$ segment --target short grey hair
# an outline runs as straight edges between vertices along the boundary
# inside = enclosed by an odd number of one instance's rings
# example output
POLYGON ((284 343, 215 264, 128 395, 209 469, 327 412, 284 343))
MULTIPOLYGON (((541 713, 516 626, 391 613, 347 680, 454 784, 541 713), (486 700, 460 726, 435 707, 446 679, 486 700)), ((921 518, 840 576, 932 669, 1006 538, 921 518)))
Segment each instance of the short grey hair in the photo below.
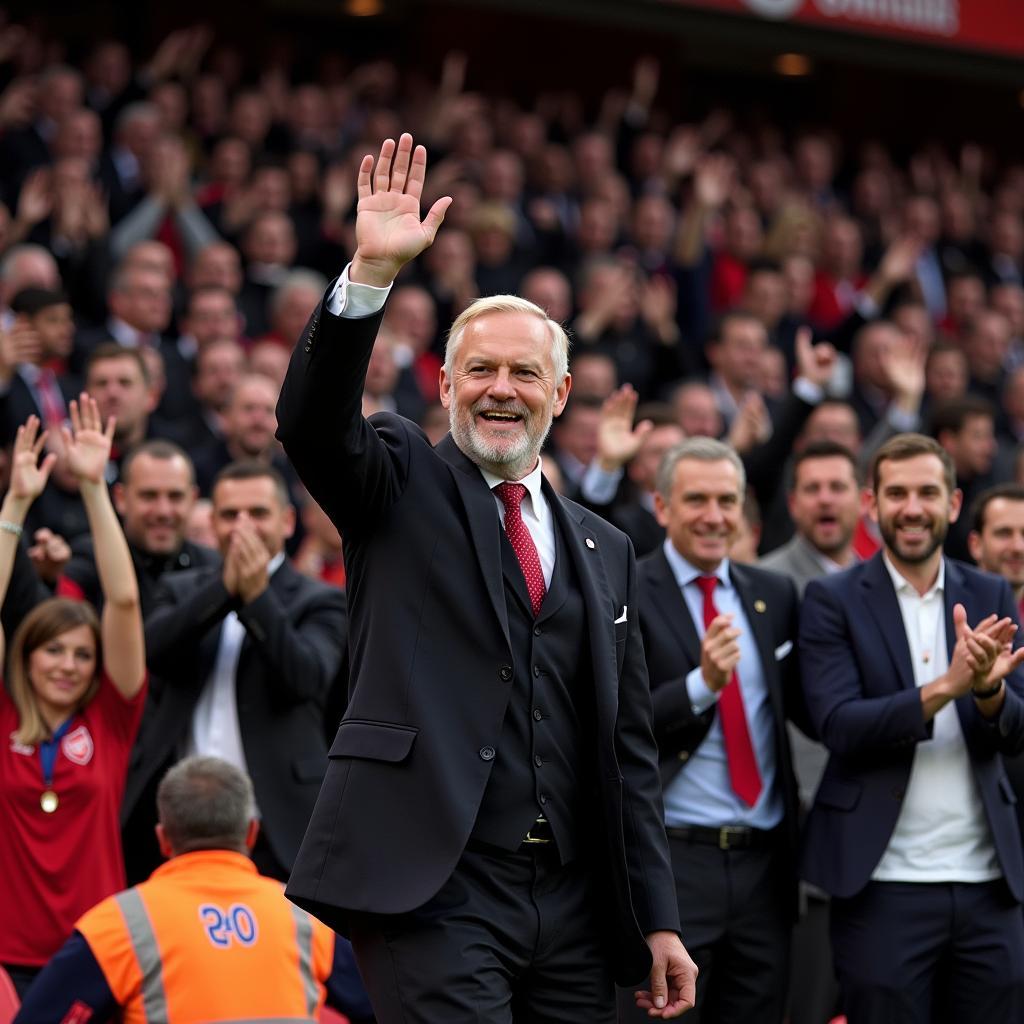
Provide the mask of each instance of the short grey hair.
POLYGON ((175 854, 204 849, 218 849, 245 850, 245 842, 250 822, 255 817, 255 805, 252 784, 247 775, 235 766, 219 758, 204 756, 195 756, 184 759, 170 769, 160 783, 157 794, 158 817, 167 838, 175 854))
POLYGON ((446 375, 451 379, 454 359, 466 329, 473 321, 491 313, 523 313, 537 317, 547 325, 552 341, 552 358, 554 366, 556 385, 561 384, 568 372, 568 366, 570 342, 565 329, 558 323, 550 318, 542 308, 530 301, 514 295, 495 295, 478 299, 469 305, 456 319, 450 329, 446 345, 444 367, 446 375))
POLYGON ((273 292, 269 301, 269 310, 272 319, 276 317, 282 307, 289 293, 294 290, 308 289, 319 296, 326 292, 328 281, 326 277, 317 271, 307 268, 299 267, 289 271, 282 281, 273 292))
POLYGON ((658 471, 656 484, 658 492, 666 502, 670 499, 677 465, 683 458, 706 462, 728 461, 736 469, 739 487, 739 495, 742 502, 745 495, 746 485, 746 477, 744 465, 734 448, 722 441, 705 437, 691 437, 668 451, 663 458, 658 471))

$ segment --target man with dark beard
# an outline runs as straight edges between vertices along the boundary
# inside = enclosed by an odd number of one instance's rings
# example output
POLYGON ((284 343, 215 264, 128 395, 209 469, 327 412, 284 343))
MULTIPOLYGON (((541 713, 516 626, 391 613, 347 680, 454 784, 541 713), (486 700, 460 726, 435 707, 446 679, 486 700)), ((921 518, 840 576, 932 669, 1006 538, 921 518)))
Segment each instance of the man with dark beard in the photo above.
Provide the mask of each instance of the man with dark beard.
POLYGON ((831 756, 806 825, 803 877, 831 894, 834 959, 850 1024, 884 1021, 930 1024, 941 1003, 960 1024, 1024 1019, 1024 855, 1002 757, 1024 750, 1024 648, 1013 650, 1015 602, 1008 583, 943 557, 942 543, 961 506, 952 459, 936 441, 906 433, 883 444, 875 457, 871 514, 880 527, 884 550, 865 563, 808 584, 801 616, 800 653, 808 710, 831 756))

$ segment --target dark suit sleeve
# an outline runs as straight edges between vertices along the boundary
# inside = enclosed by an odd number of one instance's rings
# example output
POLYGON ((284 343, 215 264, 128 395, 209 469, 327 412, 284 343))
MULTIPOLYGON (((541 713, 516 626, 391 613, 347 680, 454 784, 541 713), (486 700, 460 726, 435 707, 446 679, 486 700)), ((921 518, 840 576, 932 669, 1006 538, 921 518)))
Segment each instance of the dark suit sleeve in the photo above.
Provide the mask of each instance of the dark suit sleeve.
POLYGON ((782 636, 792 639, 792 648, 778 664, 783 687, 784 702, 787 719, 809 738, 816 741, 820 738, 809 712, 802 682, 799 649, 800 600, 795 583, 789 577, 782 577, 787 592, 788 604, 787 626, 782 636))
POLYGON ((46 1024, 74 1020, 86 1020, 91 1024, 101 1024, 119 1017, 119 1007, 101 969, 84 937, 76 930, 31 984, 13 1024, 46 1024))
MULTIPOLYGON (((640 929, 645 935, 658 930, 679 931, 677 900, 664 826, 662 797, 657 762, 657 749, 652 732, 650 691, 638 616, 630 613, 619 685, 619 710, 616 734, 619 765, 623 780, 623 794, 625 843, 632 901, 640 929)), ((636 566, 632 546, 626 541, 629 562, 628 609, 637 609, 637 589, 636 566)))
POLYGON ((308 490, 340 529, 374 523, 401 493, 408 471, 408 446, 386 444, 362 414, 361 401, 367 366, 383 312, 359 320, 336 317, 326 309, 326 296, 311 318, 293 352, 277 406, 278 437, 308 490))
POLYGON ((280 598, 273 588, 269 586, 258 598, 238 609, 238 617, 272 672, 267 673, 268 682, 285 698, 293 701, 324 700, 338 672, 345 646, 345 598, 341 591, 323 586, 309 603, 299 621, 293 622, 280 598))
POLYGON ((844 611, 834 591, 826 588, 818 581, 811 581, 805 593, 799 630, 801 673, 807 706, 813 726, 829 750, 840 755, 856 755, 902 747, 931 737, 933 724, 925 721, 918 689, 912 686, 888 695, 864 698, 858 667, 851 648, 852 641, 846 624, 844 611))
POLYGON ((174 679, 181 666, 183 652, 194 651, 205 633, 219 622, 238 603, 225 589, 220 572, 215 572, 196 589, 189 588, 187 593, 177 580, 166 579, 158 586, 154 607, 145 624, 145 637, 147 664, 151 671, 169 679, 174 679))

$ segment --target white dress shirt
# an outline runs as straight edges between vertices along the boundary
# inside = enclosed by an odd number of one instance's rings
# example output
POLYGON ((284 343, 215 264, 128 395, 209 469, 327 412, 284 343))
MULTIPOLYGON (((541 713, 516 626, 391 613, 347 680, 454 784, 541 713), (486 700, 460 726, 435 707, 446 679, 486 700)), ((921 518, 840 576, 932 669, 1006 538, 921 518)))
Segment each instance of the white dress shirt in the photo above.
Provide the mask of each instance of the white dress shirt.
MULTIPOLYGON (((1002 876, 954 702, 949 702, 934 716, 932 739, 918 742, 901 810, 890 841, 871 879, 878 881, 921 882, 985 882, 1002 876)), ((895 568, 884 554, 883 559, 898 598, 917 688, 936 679, 948 670, 944 593, 945 563, 943 559, 935 584, 922 596, 895 568)))
MULTIPOLYGON (((226 760, 248 774, 238 714, 236 680, 239 658, 247 630, 232 610, 226 615, 221 628, 218 649, 212 671, 203 688, 193 713, 191 729, 185 745, 184 756, 200 755, 213 756, 226 760)), ((268 576, 272 576, 284 562, 285 553, 281 552, 269 561, 268 576)))

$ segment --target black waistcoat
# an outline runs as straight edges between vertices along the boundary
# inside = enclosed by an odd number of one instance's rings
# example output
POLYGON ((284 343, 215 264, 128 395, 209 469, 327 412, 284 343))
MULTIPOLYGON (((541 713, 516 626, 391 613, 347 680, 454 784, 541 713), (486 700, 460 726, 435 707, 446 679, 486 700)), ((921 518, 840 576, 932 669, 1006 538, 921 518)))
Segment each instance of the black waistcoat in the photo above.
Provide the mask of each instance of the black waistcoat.
POLYGON ((576 573, 556 520, 556 556, 552 579, 538 615, 534 618, 520 564, 503 530, 501 539, 504 587, 514 670, 513 685, 492 769, 472 834, 475 838, 511 851, 517 849, 534 821, 541 815, 550 821, 563 863, 581 855, 580 843, 593 816, 596 771, 595 736, 595 704, 585 607, 576 573))

